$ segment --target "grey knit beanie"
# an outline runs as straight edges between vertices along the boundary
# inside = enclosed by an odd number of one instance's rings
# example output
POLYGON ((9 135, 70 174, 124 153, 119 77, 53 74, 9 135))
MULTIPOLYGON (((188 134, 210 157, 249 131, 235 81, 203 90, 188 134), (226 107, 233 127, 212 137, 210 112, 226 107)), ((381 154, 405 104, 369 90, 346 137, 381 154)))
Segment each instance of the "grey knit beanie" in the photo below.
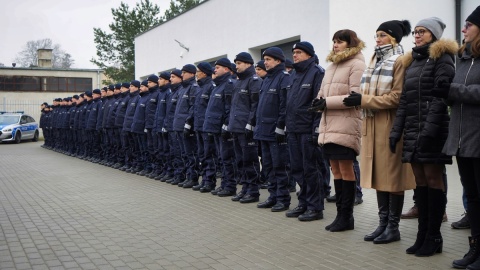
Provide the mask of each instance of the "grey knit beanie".
POLYGON ((440 18, 436 17, 431 17, 419 21, 415 27, 424 27, 428 29, 433 35, 437 40, 441 38, 443 34, 443 32, 446 26, 440 18))

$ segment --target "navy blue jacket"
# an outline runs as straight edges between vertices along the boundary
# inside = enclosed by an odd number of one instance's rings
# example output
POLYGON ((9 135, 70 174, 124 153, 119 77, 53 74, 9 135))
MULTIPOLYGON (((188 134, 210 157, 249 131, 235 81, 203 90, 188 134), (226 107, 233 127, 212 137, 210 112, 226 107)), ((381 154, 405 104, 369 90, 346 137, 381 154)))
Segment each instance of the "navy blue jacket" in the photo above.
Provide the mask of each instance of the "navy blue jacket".
POLYGON ((146 111, 145 128, 147 129, 151 129, 154 127, 155 117, 157 106, 158 101, 159 89, 158 85, 148 89, 149 95, 149 99, 146 105, 146 111))
POLYGON ((195 120, 194 123, 194 131, 203 131, 203 126, 205 119, 205 115, 210 96, 214 86, 213 82, 211 77, 206 77, 197 81, 198 85, 200 86, 200 90, 195 100, 194 109, 195 120))
POLYGON ((167 131, 173 131, 173 124, 175 116, 176 107, 178 102, 179 96, 179 91, 181 84, 182 83, 177 83, 179 84, 171 84, 170 86, 171 94, 167 96, 166 103, 166 115, 163 128, 164 127, 167 131))
POLYGON ((69 129, 73 129, 76 115, 77 106, 74 104, 71 105, 69 109, 69 116, 68 127, 69 129))
POLYGON ((85 102, 85 100, 80 103, 76 105, 76 111, 74 119, 74 123, 73 128, 77 130, 81 128, 80 122, 82 121, 81 118, 83 114, 83 109, 85 102))
POLYGON ((136 109, 138 102, 140 98, 139 94, 139 90, 137 90, 137 91, 129 93, 129 98, 126 103, 127 108, 124 117, 123 127, 122 130, 124 131, 131 132, 131 129, 136 109))
POLYGON ((179 98, 177 102, 175 113, 175 117, 173 123, 173 131, 183 131, 184 127, 187 122, 193 130, 194 118, 193 112, 195 100, 196 93, 197 95, 199 91, 199 87, 195 80, 195 76, 187 80, 184 80, 178 94, 179 98))
POLYGON ((106 128, 115 128, 116 112, 122 96, 121 94, 117 94, 112 96, 112 103, 108 106, 110 106, 107 117, 106 128))
POLYGON ((97 131, 101 131, 103 129, 103 125, 104 113, 107 100, 106 97, 102 97, 104 98, 101 98, 101 104, 100 108, 98 112, 97 118, 96 129, 97 131))
POLYGON ((129 104, 128 103, 130 99, 130 95, 129 91, 125 91, 127 92, 121 93, 121 98, 117 101, 119 102, 116 109, 115 120, 115 127, 123 128, 124 125, 126 112, 129 104))
POLYGON ((259 103, 257 109, 257 122, 254 131, 254 139, 258 140, 275 141, 275 131, 284 130, 285 126, 286 110, 286 104, 287 90, 290 86, 290 74, 285 71, 285 63, 281 63, 273 68, 268 70, 267 75, 263 81, 260 92, 259 103))
POLYGON ((164 126, 165 119, 167 114, 167 101, 171 95, 170 84, 168 84, 161 87, 159 87, 157 107, 156 110, 153 132, 160 133, 161 133, 164 126))
POLYGON ((139 134, 141 134, 145 133, 146 125, 147 109, 148 103, 150 99, 150 91, 145 91, 147 92, 143 92, 139 93, 140 98, 138 100, 131 128, 131 132, 139 134))
POLYGON ((112 106, 115 100, 113 96, 113 95, 105 98, 104 103, 103 102, 104 106, 102 124, 102 128, 105 129, 107 128, 109 117, 110 110, 112 109, 112 106))
POLYGON ((61 106, 61 115, 59 128, 66 129, 68 128, 69 118, 69 106, 64 105, 66 106, 61 106))
POLYGON ((102 102, 100 98, 96 98, 98 99, 93 99, 93 101, 91 104, 88 120, 86 126, 86 130, 96 130, 96 126, 98 118, 98 115, 100 111, 102 106, 102 102))
POLYGON ((83 131, 86 127, 86 123, 88 119, 87 111, 89 104, 85 99, 81 108, 81 112, 79 116, 79 129, 83 129, 83 131))
POLYGON ((315 133, 315 130, 319 125, 321 117, 321 113, 309 112, 307 111, 313 100, 317 95, 321 85, 324 75, 324 70, 315 64, 314 57, 309 58, 309 59, 293 65, 295 70, 293 74, 291 87, 287 91, 286 125, 287 132, 298 133, 315 133))
POLYGON ((229 73, 224 74, 224 75, 216 77, 214 81, 216 85, 211 94, 206 111, 204 124, 203 131, 209 133, 220 133, 223 125, 228 126, 228 118, 230 110, 231 99, 231 95, 233 91, 235 81, 231 77, 229 73))
POLYGON ((239 79, 235 84, 233 92, 229 120, 228 130, 231 132, 244 133, 248 124, 248 129, 253 130, 256 124, 256 112, 258 104, 260 88, 263 80, 257 76, 255 72, 255 68, 251 66, 242 73, 237 74, 239 79))

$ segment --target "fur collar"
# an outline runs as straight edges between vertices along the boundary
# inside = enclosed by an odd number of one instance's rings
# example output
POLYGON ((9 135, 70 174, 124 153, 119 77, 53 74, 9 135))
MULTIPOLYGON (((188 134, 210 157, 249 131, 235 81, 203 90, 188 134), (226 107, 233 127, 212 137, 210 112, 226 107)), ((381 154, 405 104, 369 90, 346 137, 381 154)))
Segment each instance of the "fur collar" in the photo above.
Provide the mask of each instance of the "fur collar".
POLYGON ((347 48, 346 50, 339 54, 335 54, 333 50, 329 54, 326 59, 327 62, 338 63, 339 63, 353 57, 354 56, 361 52, 365 47, 365 44, 362 40, 359 45, 356 47, 347 48))
MULTIPOLYGON (((457 42, 455 40, 447 39, 441 39, 437 41, 433 43, 432 43, 429 49, 429 57, 435 60, 439 59, 442 55, 447 54, 455 55, 458 51, 459 47, 457 42)), ((412 51, 408 51, 402 58, 402 61, 405 67, 408 67, 413 61, 412 51)))

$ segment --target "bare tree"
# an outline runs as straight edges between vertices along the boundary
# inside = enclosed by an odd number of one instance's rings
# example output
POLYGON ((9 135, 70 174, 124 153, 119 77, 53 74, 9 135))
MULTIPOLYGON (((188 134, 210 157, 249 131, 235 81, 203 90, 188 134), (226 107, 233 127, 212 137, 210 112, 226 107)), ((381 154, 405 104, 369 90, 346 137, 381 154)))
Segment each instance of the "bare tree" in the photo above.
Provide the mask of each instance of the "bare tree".
POLYGON ((33 41, 28 41, 24 47, 23 50, 18 53, 15 59, 15 61, 19 66, 24 67, 36 66, 38 61, 37 52, 38 49, 52 49, 52 63, 53 67, 60 68, 70 68, 74 64, 74 60, 72 59, 71 55, 62 50, 59 44, 53 44, 52 39, 46 38, 48 39, 44 39, 33 41))
POLYGON ((5 64, 0 62, 0 67, 5 67, 5 64))

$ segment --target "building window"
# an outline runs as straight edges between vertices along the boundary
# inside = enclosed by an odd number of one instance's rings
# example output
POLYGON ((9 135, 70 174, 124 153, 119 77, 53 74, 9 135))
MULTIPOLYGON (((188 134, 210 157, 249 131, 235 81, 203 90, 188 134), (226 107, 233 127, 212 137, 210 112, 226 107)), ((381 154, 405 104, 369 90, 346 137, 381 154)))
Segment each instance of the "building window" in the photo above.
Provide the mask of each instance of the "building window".
POLYGON ((65 92, 82 92, 92 89, 92 78, 85 78, 63 77, 51 77, 29 76, 0 76, 0 91, 42 91, 65 92))

